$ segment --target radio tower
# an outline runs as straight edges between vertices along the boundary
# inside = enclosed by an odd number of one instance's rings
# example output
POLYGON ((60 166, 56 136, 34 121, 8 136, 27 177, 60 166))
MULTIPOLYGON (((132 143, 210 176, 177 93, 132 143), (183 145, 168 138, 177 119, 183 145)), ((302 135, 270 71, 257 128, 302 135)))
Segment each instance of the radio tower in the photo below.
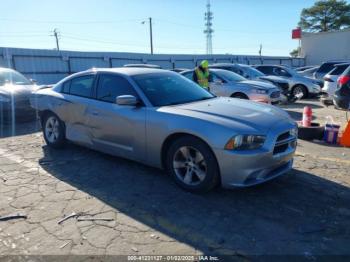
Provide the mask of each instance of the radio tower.
POLYGON ((206 28, 204 31, 204 32, 206 35, 206 53, 208 54, 212 54, 212 34, 214 31, 212 28, 213 13, 210 10, 211 5, 210 4, 210 0, 208 0, 207 3, 206 8, 207 6, 207 12, 205 12, 205 24, 206 28))

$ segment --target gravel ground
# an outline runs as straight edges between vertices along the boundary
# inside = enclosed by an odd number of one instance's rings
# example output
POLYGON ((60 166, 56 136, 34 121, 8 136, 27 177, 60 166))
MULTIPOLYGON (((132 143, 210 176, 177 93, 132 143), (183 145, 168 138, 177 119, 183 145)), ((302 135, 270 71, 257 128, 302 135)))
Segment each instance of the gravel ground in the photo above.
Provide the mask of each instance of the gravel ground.
MULTIPOLYGON (((219 189, 204 195, 194 195, 180 190, 164 172, 132 162, 93 151, 74 145, 68 145, 62 150, 52 150, 45 145, 37 123, 19 124, 13 133, 8 127, 1 128, 0 151, 0 216, 16 213, 24 213, 28 218, 0 221, 0 255, 66 255, 70 254, 103 255, 196 255, 204 254, 231 255, 239 259, 256 255, 298 255, 311 259, 321 255, 350 255, 350 149, 327 145, 321 142, 311 142, 299 141, 294 168, 290 173, 263 185, 246 189, 227 190, 219 189), (58 224, 59 219, 74 212, 85 212, 99 218, 108 218, 112 221, 78 221, 75 217, 58 224)), ((345 123, 345 113, 324 107, 314 99, 283 107, 296 119, 301 119, 302 108, 307 104, 312 106, 317 121, 323 123, 326 115, 333 115, 336 122, 345 123)))

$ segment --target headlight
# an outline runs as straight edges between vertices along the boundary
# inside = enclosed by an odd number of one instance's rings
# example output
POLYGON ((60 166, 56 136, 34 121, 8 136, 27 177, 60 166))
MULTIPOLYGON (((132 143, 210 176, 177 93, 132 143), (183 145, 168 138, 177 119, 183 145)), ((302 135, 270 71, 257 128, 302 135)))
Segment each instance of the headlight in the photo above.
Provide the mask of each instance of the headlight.
POLYGON ((253 90, 255 93, 262 94, 266 94, 269 92, 267 90, 263 89, 255 89, 253 90))
POLYGON ((296 127, 290 130, 290 135, 296 137, 298 137, 298 127, 296 127))
POLYGON ((248 150, 257 149, 263 146, 264 142, 265 142, 266 138, 265 136, 257 135, 238 135, 233 137, 226 143, 225 148, 227 150, 248 150))
POLYGON ((7 96, 0 95, 0 102, 10 102, 10 98, 6 97, 7 96))

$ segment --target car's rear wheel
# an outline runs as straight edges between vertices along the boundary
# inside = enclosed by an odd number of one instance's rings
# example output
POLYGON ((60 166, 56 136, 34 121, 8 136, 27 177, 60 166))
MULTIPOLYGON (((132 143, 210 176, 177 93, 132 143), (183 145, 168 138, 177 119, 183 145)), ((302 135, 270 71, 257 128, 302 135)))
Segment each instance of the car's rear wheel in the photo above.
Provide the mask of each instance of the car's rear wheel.
POLYGON ((234 93, 236 94, 232 94, 231 97, 236 98, 249 100, 249 97, 246 95, 242 93, 234 93))
POLYGON ((298 97, 299 94, 301 99, 303 98, 306 98, 308 96, 308 92, 305 86, 301 85, 297 85, 293 87, 292 92, 292 93, 294 97, 298 97))
POLYGON ((174 141, 167 152, 166 164, 167 170, 173 177, 176 183, 182 188, 188 191, 195 192, 204 192, 208 191, 217 185, 219 180, 219 168, 215 157, 208 145, 199 139, 189 136, 182 137, 174 141))
POLYGON ((62 147, 65 141, 64 125, 62 121, 54 114, 53 113, 49 113, 44 116, 43 123, 43 132, 44 138, 46 142, 49 146, 57 148, 62 147))

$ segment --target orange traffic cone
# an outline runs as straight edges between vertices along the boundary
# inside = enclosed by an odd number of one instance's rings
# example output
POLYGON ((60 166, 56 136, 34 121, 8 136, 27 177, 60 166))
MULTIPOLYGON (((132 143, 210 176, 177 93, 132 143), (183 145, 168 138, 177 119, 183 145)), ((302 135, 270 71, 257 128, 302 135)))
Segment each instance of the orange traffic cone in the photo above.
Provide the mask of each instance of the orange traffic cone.
POLYGON ((347 147, 350 147, 350 121, 349 121, 345 129, 345 131, 344 131, 340 140, 340 145, 347 147))

